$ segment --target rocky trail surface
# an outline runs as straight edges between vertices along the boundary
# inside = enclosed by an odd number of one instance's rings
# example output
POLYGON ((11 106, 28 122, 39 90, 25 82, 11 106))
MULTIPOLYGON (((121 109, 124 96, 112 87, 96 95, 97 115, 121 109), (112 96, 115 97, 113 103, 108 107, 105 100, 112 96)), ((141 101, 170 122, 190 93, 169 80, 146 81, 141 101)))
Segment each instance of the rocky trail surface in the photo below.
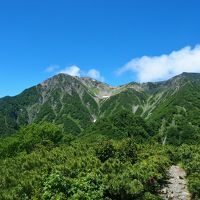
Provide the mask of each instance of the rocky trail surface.
POLYGON ((170 177, 167 184, 161 191, 161 197, 165 200, 191 200, 189 190, 188 192, 186 177, 185 179, 186 173, 181 167, 173 165, 171 167, 168 172, 170 177))

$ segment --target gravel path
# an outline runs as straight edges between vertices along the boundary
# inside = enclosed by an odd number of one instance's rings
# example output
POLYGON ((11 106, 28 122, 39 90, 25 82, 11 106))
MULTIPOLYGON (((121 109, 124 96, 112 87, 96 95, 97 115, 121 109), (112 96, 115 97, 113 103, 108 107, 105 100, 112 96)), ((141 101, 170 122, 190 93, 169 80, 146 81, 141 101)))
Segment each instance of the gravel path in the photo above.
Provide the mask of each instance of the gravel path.
POLYGON ((161 191, 161 197, 165 200, 190 200, 190 194, 187 187, 187 183, 185 178, 186 174, 184 170, 178 166, 173 165, 169 170, 169 174, 170 180, 169 178, 168 183, 161 191))

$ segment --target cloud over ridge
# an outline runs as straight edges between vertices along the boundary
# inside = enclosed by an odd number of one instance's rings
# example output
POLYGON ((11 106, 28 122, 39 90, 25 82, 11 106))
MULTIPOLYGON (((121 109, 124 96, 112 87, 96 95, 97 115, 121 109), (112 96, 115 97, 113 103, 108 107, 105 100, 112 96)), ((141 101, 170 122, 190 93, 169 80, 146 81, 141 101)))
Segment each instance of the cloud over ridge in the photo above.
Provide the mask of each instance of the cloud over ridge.
POLYGON ((104 81, 104 77, 102 76, 98 70, 94 69, 91 69, 87 72, 87 76, 100 81, 104 81))
POLYGON ((158 56, 144 56, 140 58, 135 58, 133 59, 129 62, 125 64, 122 68, 118 69, 117 74, 120 75, 126 72, 131 72, 135 74, 138 82, 145 82, 158 81, 165 80, 179 74, 183 72, 200 72, 200 45, 198 45, 193 48, 189 46, 183 48, 177 51, 174 51, 167 55, 167 54, 162 55, 158 56))
POLYGON ((99 71, 95 69, 91 69, 87 71, 80 70, 82 69, 78 67, 79 66, 73 65, 71 66, 65 67, 64 69, 59 71, 59 73, 61 73, 68 74, 68 75, 81 77, 86 76, 100 81, 104 81, 104 78, 99 71))
POLYGON ((67 74, 72 76, 76 76, 80 77, 81 73, 81 71, 79 67, 75 65, 73 65, 68 67, 67 67, 59 72, 60 73, 62 73, 67 74))

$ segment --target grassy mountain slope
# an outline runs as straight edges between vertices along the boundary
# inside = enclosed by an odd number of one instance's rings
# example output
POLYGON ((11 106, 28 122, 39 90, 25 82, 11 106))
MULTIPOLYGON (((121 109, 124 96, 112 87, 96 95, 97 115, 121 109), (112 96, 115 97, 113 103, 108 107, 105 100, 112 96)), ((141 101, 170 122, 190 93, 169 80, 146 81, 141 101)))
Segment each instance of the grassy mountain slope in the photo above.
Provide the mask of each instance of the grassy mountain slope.
POLYGON ((100 118, 110 116, 122 109, 130 111, 151 123, 157 124, 156 129, 163 141, 169 138, 167 136, 171 129, 178 129, 174 132, 179 132, 180 122, 185 118, 188 130, 198 131, 200 119, 199 115, 200 109, 200 74, 188 73, 184 73, 166 81, 154 83, 145 83, 139 84, 134 82, 117 87, 112 87, 108 85, 90 78, 85 78, 73 77, 68 75, 62 74, 57 75, 36 86, 26 90, 16 97, 7 97, 0 99, 0 134, 7 134, 14 133, 20 126, 32 123, 45 121, 52 122, 62 127, 65 132, 74 134, 78 134, 91 124, 100 118))
POLYGON ((92 117, 98 115, 98 105, 91 94, 83 84, 78 80, 74 77, 72 77, 67 75, 61 74, 49 79, 43 83, 36 86, 32 88, 26 90, 21 94, 15 97, 5 97, 0 100, 0 123, 1 121, 0 132, 2 134, 8 134, 13 132, 17 130, 20 126, 25 125, 29 123, 36 122, 47 121, 62 125, 65 131, 69 131, 73 133, 80 133, 80 131, 90 123, 93 119, 92 117), (72 127, 69 129, 68 124, 72 127))

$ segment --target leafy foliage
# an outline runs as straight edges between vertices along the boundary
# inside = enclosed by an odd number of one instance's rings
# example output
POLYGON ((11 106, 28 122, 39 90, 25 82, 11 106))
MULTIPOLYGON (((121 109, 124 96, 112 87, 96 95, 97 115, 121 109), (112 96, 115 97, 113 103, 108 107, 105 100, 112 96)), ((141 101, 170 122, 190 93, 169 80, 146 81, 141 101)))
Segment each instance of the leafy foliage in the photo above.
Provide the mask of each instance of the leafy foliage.
MULTIPOLYGON (((70 135, 63 134, 61 129, 55 125, 45 122, 46 123, 34 124, 21 128, 19 132, 14 136, 4 138, 0 144, 1 159, 0 162, 0 172, 2 175, 0 178, 0 199, 103 199, 146 199, 150 198, 159 199, 158 190, 166 177, 166 171, 171 162, 166 151, 162 149, 159 145, 146 148, 146 144, 137 143, 137 133, 135 138, 127 135, 123 140, 105 139, 86 144, 84 136, 80 141, 81 136, 77 139, 70 138, 70 135)), ((115 125, 115 130, 120 131, 124 130, 131 132, 134 126, 138 125, 144 126, 144 130, 146 130, 146 124, 142 121, 138 121, 128 112, 123 111, 110 118, 115 125), (121 116, 126 117, 121 125, 116 119, 121 116), (133 120, 133 126, 131 126, 133 120)))
POLYGON ((130 112, 126 110, 121 110, 114 114, 109 117, 103 118, 99 120, 93 125, 88 129, 86 129, 85 133, 96 133, 100 134, 105 135, 109 138, 113 138, 118 139, 128 137, 132 137, 138 140, 142 140, 147 139, 150 135, 154 134, 153 133, 151 129, 147 124, 141 117, 137 116, 130 112))

